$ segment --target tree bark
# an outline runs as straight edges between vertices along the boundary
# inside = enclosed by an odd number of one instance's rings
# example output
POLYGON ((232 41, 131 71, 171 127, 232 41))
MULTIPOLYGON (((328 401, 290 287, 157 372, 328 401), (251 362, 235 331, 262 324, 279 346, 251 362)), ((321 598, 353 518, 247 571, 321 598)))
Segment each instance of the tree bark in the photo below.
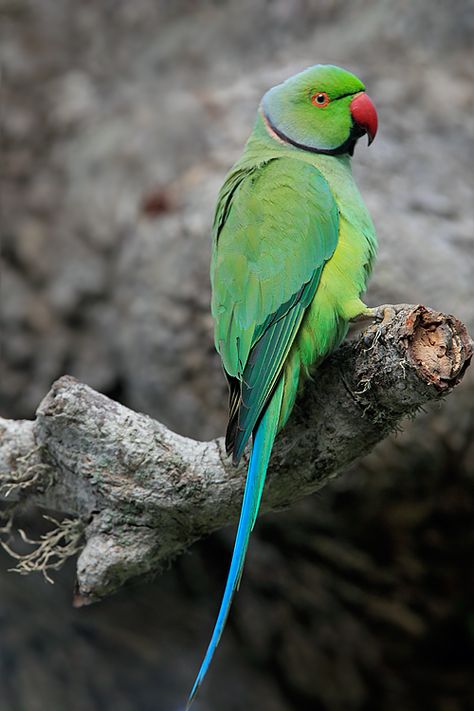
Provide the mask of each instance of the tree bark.
MULTIPOLYGON (((1 420, 0 459, 0 486, 3 491, 46 508, 78 516, 84 521, 86 544, 77 561, 77 605, 93 602, 116 591, 130 578, 156 570, 202 536, 237 520, 245 478, 246 460, 235 469, 226 457, 222 439, 202 443, 176 434, 157 421, 122 406, 67 375, 56 382, 38 408, 35 422, 1 420)), ((413 415, 426 403, 443 398, 461 380, 472 356, 472 343, 463 324, 455 318, 421 307, 398 307, 390 322, 361 334, 357 339, 344 344, 315 374, 302 393, 289 423, 275 442, 261 511, 280 509, 316 491, 393 430, 404 417, 413 415)))

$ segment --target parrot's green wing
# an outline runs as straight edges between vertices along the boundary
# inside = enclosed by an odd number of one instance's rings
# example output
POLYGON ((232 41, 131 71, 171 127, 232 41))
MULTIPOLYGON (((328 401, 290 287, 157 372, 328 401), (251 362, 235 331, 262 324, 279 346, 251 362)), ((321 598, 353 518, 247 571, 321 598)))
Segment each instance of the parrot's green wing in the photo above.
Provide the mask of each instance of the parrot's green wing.
POLYGON ((230 418, 226 442, 236 462, 239 458, 275 387, 289 351, 301 324, 306 309, 315 295, 323 267, 336 248, 338 233, 338 210, 327 183, 316 168, 301 160, 283 157, 274 159, 248 169, 237 169, 229 176, 220 194, 214 225, 214 250, 211 274, 213 285, 212 309, 215 322, 215 341, 231 386, 230 418))

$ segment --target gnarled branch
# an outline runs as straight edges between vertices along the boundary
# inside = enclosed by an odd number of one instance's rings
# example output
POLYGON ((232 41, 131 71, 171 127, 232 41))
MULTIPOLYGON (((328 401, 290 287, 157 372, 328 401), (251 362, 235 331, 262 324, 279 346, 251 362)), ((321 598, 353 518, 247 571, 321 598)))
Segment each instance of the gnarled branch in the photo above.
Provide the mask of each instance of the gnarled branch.
MULTIPOLYGON (((129 578, 155 570, 201 537, 238 519, 247 462, 234 469, 224 451, 222 439, 202 443, 180 436, 145 415, 131 411, 66 375, 55 383, 38 408, 35 422, 0 420, 0 492, 47 508, 79 516, 85 523, 85 546, 77 561, 77 603, 93 602, 115 591, 129 578)), ((320 488, 392 431, 404 416, 411 415, 428 402, 442 398, 460 381, 472 355, 472 344, 464 326, 455 318, 419 306, 398 308, 395 317, 380 331, 374 330, 344 344, 315 374, 315 380, 307 383, 288 425, 277 439, 271 461, 261 511, 280 509, 320 488)))

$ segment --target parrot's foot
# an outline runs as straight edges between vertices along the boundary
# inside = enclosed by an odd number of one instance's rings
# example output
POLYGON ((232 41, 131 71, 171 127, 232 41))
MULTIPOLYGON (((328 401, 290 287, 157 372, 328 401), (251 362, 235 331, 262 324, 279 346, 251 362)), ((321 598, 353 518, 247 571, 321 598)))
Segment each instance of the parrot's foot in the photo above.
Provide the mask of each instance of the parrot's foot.
POLYGON ((407 304, 399 304, 395 305, 385 304, 372 308, 367 307, 364 311, 352 320, 357 321, 374 320, 375 322, 364 332, 364 340, 366 344, 371 343, 372 348, 385 332, 388 325, 400 311, 412 308, 412 306, 407 304))
POLYGON ((398 304, 394 305, 390 304, 385 304, 372 308, 370 307, 366 307, 359 313, 350 319, 351 322, 362 322, 368 320, 375 320, 384 324, 386 324, 396 316, 401 311, 411 309, 413 305, 405 304, 398 304))

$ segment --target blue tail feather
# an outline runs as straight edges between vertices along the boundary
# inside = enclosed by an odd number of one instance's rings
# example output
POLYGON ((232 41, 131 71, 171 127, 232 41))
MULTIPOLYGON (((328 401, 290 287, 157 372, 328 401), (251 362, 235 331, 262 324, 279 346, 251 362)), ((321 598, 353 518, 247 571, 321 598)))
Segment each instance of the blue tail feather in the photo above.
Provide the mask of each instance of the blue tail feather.
POLYGON ((188 711, 202 683, 207 672, 222 634, 227 619, 234 594, 239 585, 250 535, 256 521, 265 481, 268 464, 273 444, 277 431, 283 392, 283 378, 282 378, 271 399, 255 433, 236 538, 228 576, 219 612, 210 643, 189 697, 186 709, 188 711))

